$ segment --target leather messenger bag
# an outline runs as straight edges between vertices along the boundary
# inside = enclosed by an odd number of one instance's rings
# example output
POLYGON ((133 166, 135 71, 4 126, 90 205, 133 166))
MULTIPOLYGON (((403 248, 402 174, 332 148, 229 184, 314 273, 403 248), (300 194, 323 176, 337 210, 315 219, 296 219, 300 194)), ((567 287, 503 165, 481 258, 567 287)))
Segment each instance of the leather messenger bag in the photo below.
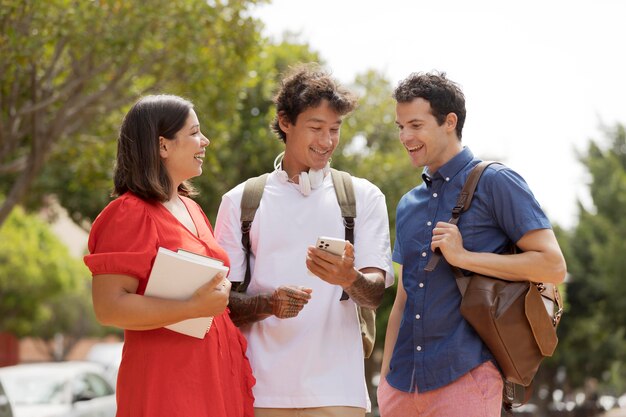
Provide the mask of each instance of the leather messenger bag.
MULTIPOLYGON (((546 357, 552 356, 558 342, 556 329, 562 314, 562 303, 557 287, 548 283, 544 284, 527 281, 509 281, 473 273, 466 275, 458 268, 451 266, 462 297, 460 309, 462 315, 476 331, 493 355, 505 379, 505 388, 503 404, 506 409, 510 409, 514 401, 514 383, 529 388, 541 362, 546 357)), ((461 191, 449 222, 456 225, 461 214, 470 207, 475 189, 484 170, 490 165, 498 162, 481 162, 474 167, 461 191)), ((431 272, 442 258, 441 253, 436 251, 424 269, 431 272)), ((523 403, 528 401, 532 389, 527 389, 523 403)), ((516 253, 517 249, 513 243, 508 253, 516 253)))

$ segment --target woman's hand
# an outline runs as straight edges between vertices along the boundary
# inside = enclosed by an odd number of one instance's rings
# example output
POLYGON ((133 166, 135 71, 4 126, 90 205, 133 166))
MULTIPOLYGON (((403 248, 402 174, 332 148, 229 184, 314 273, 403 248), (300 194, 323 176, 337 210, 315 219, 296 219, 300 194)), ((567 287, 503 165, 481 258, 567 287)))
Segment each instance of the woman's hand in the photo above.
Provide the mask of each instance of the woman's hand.
POLYGON ((222 314, 228 305, 231 286, 231 282, 225 278, 222 273, 218 273, 208 282, 196 290, 189 300, 193 313, 195 317, 201 317, 216 316, 222 314))

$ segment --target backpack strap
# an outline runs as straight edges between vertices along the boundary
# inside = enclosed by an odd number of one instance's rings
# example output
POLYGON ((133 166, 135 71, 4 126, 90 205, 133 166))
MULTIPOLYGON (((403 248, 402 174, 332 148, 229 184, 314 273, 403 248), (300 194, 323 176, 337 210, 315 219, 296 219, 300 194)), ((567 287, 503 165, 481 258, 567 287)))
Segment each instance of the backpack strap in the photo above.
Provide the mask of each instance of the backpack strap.
POLYGON ((233 286, 236 292, 245 292, 251 280, 250 265, 250 253, 251 249, 249 232, 256 212, 260 204, 267 179, 270 174, 266 173, 260 176, 251 178, 245 182, 244 189, 240 205, 241 211, 240 219, 241 223, 242 239, 242 243, 246 258, 246 270, 243 282, 233 286))
MULTIPOLYGON (((354 190, 351 176, 349 173, 331 168, 331 175, 336 195, 344 222, 345 232, 345 239, 354 245, 354 229, 356 214, 356 204, 354 190)), ((340 300, 347 300, 349 297, 347 293, 343 290, 340 300)))
MULTIPOLYGON (((235 291, 240 292, 245 292, 251 280, 250 263, 250 253, 251 249, 249 232, 256 212, 259 206, 267 179, 269 174, 266 173, 260 176, 248 179, 245 184, 240 206, 241 208, 241 216, 240 216, 242 236, 242 243, 246 258, 246 270, 243 282, 235 286, 235 291)), ((345 239, 354 244, 354 227, 356 215, 356 203, 353 185, 351 176, 347 172, 335 170, 332 167, 330 171, 338 203, 340 207, 345 229, 345 239)), ((341 300, 345 300, 349 298, 348 294, 344 291, 341 296, 341 300)))

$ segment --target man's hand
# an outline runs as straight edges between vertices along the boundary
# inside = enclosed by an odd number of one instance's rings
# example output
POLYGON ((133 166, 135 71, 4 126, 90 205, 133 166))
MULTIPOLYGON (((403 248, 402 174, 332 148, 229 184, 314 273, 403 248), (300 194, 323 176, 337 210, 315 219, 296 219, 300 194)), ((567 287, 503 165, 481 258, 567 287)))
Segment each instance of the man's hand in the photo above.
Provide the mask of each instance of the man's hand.
POLYGON ((457 226, 446 222, 438 222, 433 230, 433 234, 431 244, 431 248, 434 252, 438 248, 446 260, 450 265, 457 266, 461 265, 461 260, 467 251, 463 248, 463 242, 461 234, 457 226))
POLYGON ((311 297, 312 289, 303 287, 293 286, 281 286, 272 293, 264 293, 251 296, 244 293, 232 292, 230 298, 230 304, 231 318, 235 325, 239 327, 245 325, 263 320, 273 315, 279 318, 289 318, 296 317, 311 297))
POLYGON ((272 311, 272 314, 281 319, 296 317, 303 308, 308 302, 311 297, 312 289, 303 287, 293 286, 279 286, 270 297, 270 303, 272 311))
POLYGON ((306 264, 309 270, 321 279, 330 284, 341 286, 354 302, 361 306, 373 309, 377 308, 381 301, 385 287, 384 279, 385 273, 381 269, 368 267, 358 271, 354 265, 354 246, 347 241, 343 255, 335 255, 312 246, 308 248, 306 264))
POLYGON ((306 263, 307 267, 312 273, 326 282, 333 285, 338 285, 345 289, 351 286, 359 276, 358 272, 354 266, 354 246, 347 241, 343 255, 336 255, 313 246, 308 247, 306 263))

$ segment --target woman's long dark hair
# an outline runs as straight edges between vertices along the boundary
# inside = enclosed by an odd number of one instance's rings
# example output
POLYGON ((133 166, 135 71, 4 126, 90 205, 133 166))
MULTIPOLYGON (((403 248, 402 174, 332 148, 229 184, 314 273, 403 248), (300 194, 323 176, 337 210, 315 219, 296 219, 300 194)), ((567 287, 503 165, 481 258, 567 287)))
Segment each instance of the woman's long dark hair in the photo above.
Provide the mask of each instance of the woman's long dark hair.
MULTIPOLYGON (((174 141, 175 134, 183 128, 193 106, 190 101, 174 95, 152 95, 141 98, 127 113, 121 125, 118 141, 117 161, 114 173, 114 187, 113 196, 118 196, 129 191, 146 200, 157 200, 163 202, 169 200, 172 186, 170 178, 160 156, 159 136, 174 141)), ((195 195, 195 189, 186 181, 178 186, 178 193, 187 196, 195 195)))

